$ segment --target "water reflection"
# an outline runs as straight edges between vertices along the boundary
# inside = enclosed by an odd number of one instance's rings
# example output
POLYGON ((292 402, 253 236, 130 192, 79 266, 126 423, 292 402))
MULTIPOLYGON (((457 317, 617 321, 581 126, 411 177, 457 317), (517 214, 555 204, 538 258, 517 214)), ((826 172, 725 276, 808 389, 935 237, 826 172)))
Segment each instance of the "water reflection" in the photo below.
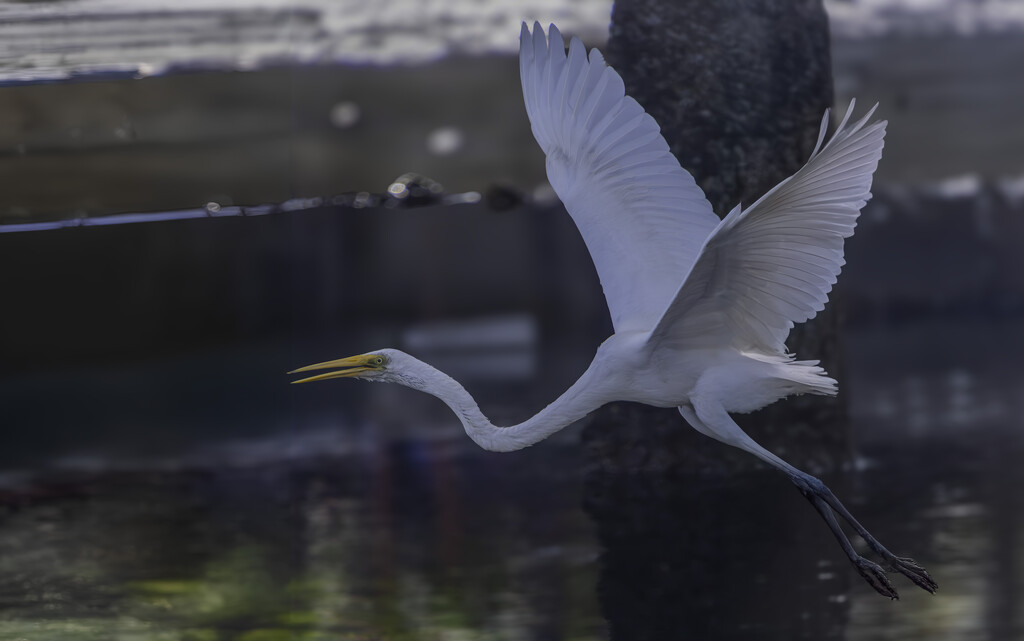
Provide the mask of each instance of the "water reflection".
POLYGON ((849 639, 876 639, 884 631, 898 639, 1024 639, 1022 584, 1019 559, 1024 546, 1021 515, 1024 501, 1016 490, 1023 480, 1018 462, 1024 453, 1024 441, 1019 434, 977 429, 972 433, 926 441, 919 449, 894 448, 878 450, 875 464, 864 477, 867 502, 878 510, 876 518, 888 524, 905 549, 925 543, 941 590, 932 598, 908 594, 898 608, 866 598, 854 599, 851 617, 861 624, 850 629, 849 639))
POLYGON ((687 476, 594 473, 588 480, 587 505, 603 548, 599 596, 613 639, 904 639, 1024 639, 1024 576, 1021 571, 1024 474, 1018 464, 1024 451, 1021 432, 980 431, 918 443, 915 447, 876 445, 868 449, 871 465, 853 477, 825 478, 846 500, 858 517, 895 552, 912 555, 932 572, 941 589, 934 597, 893 576, 902 598, 898 603, 882 599, 856 575, 816 515, 780 475, 774 472, 752 473, 726 481, 687 476))
POLYGON ((782 476, 768 470, 720 481, 679 474, 615 475, 595 470, 581 479, 578 448, 534 448, 514 457, 479 452, 458 441, 402 441, 367 456, 333 456, 227 469, 198 468, 164 472, 68 473, 4 491, 0 535, 0 638, 323 639, 665 639, 1020 639, 1022 631, 1022 473, 1018 462, 1024 451, 1022 439, 988 435, 933 441, 913 449, 875 447, 869 467, 852 479, 827 479, 892 549, 915 554, 941 585, 934 598, 900 582, 902 602, 887 602, 858 579, 818 518, 782 476))
MULTIPOLYGON (((284 361, 302 361, 286 350, 177 357, 158 373, 132 366, 133 380, 105 373, 139 399, 169 388, 210 415, 167 415, 188 433, 246 407, 241 433, 269 435, 205 445, 194 455, 157 464, 92 458, 39 473, 9 473, 0 478, 0 638, 57 639, 555 639, 882 640, 1024 639, 1024 470, 1024 431, 1017 407, 1021 376, 1002 363, 1018 362, 1020 343, 1007 327, 954 325, 850 333, 847 384, 861 464, 850 474, 824 478, 866 525, 895 552, 914 556, 941 585, 933 597, 894 577, 903 600, 890 603, 861 582, 818 517, 783 476, 768 470, 725 478, 696 476, 682 465, 654 474, 614 474, 579 444, 579 429, 513 455, 485 453, 469 443, 442 405, 403 388, 355 384, 305 390, 301 402, 279 398, 284 361), (246 374, 208 403, 209 389, 180 385, 197 371, 230 381, 214 363, 247 363, 246 374), (293 428, 280 430, 281 412, 292 414, 293 428)), ((80 405, 79 428, 96 439, 105 425, 138 422, 133 405, 99 409, 97 398, 121 398, 83 375, 38 376, 6 387, 5 410, 45 419, 44 392, 80 405)), ((532 396, 514 381, 471 380, 485 410, 502 423, 533 411, 579 372, 565 370, 532 396), (495 402, 528 399, 519 409, 495 402)), ((585 429, 643 429, 635 424, 604 426, 593 423, 585 429)), ((322 353, 322 344, 301 349, 322 353)))
POLYGON ((599 590, 603 611, 608 619, 612 639, 842 639, 849 616, 848 594, 851 575, 841 554, 816 515, 780 474, 765 471, 724 482, 691 476, 594 474, 588 487, 588 510, 593 517, 604 550, 599 590))
POLYGON ((586 517, 576 508, 579 485, 551 463, 568 455, 560 451, 506 462, 462 454, 459 446, 405 442, 368 458, 328 459, 250 469, 108 474, 92 478, 68 477, 5 496, 5 518, 0 531, 0 638, 49 638, 302 639, 530 639, 597 638, 601 627, 592 592, 595 551, 587 535, 586 517))

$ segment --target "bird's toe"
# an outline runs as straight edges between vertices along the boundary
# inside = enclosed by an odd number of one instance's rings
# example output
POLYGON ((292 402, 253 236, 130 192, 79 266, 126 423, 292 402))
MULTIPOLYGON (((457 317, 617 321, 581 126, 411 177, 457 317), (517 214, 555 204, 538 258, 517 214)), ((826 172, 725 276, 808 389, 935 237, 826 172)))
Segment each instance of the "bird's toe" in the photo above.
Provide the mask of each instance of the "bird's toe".
POLYGON ((899 599, 898 593, 891 583, 882 567, 869 560, 859 556, 854 563, 861 576, 878 592, 882 595, 892 599, 899 599))
POLYGON ((902 557, 896 557, 891 563, 892 568, 910 579, 914 584, 930 593, 934 594, 938 587, 936 583, 925 569, 916 563, 913 559, 902 557))

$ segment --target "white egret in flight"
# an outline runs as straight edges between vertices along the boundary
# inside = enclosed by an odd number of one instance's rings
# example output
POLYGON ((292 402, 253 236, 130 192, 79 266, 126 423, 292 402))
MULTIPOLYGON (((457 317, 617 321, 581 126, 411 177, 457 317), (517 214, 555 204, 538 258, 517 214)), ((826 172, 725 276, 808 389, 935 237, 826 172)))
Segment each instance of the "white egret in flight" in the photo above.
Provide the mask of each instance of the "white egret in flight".
POLYGON ((720 221, 699 187, 671 153, 654 119, 624 92, 623 81, 596 49, 589 52, 573 37, 567 53, 559 31, 552 25, 547 37, 538 23, 532 32, 522 24, 520 66, 525 104, 534 135, 545 153, 548 179, 580 230, 596 266, 616 332, 597 349, 594 360, 574 385, 531 419, 515 426, 497 427, 484 416, 469 393, 451 377, 399 350, 386 349, 303 367, 294 371, 331 370, 296 383, 346 377, 401 384, 437 396, 457 414, 470 438, 488 451, 512 451, 534 444, 611 401, 630 401, 676 409, 698 432, 747 451, 786 473, 822 516, 861 575, 883 596, 898 597, 881 566, 857 554, 834 516, 841 515, 889 568, 899 572, 930 593, 938 586, 914 561, 893 555, 859 523, 820 480, 792 466, 754 442, 730 417, 731 412, 750 412, 797 393, 836 395, 838 385, 815 361, 797 360, 783 345, 792 327, 822 310, 842 265, 844 239, 852 235, 859 211, 870 197, 871 178, 881 155, 886 122, 868 123, 872 112, 850 125, 853 103, 830 140, 825 142, 828 120, 826 111, 815 148, 805 166, 744 210, 739 205, 720 221))

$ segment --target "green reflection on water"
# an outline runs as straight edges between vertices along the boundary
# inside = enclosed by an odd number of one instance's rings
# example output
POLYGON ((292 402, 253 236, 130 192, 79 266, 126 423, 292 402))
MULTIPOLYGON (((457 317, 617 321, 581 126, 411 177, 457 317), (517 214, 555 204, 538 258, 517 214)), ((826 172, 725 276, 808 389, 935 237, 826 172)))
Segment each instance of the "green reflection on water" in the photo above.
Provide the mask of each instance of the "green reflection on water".
POLYGON ((127 586, 131 595, 128 601, 129 609, 149 621, 164 621, 168 627, 195 628, 205 631, 255 628, 245 634, 259 634, 261 638, 280 638, 272 635, 288 635, 311 628, 317 621, 304 616, 305 612, 295 612, 292 608, 305 606, 318 592, 311 584, 298 581, 279 583, 271 574, 264 560, 267 555, 266 548, 256 545, 245 545, 226 552, 224 556, 208 563, 203 577, 193 580, 154 580, 135 582, 127 586))
POLYGON ((574 482, 546 483, 543 473, 531 481, 509 477, 478 492, 462 479, 480 480, 449 460, 435 460, 428 454, 427 463, 390 460, 374 469, 355 462, 328 461, 324 469, 346 469, 344 474, 309 467, 309 462, 268 472, 232 471, 84 476, 31 489, 0 513, 0 639, 55 640, 259 641, 328 639, 418 641, 534 639, 539 631, 557 631, 557 639, 593 639, 602 626, 593 591, 596 569, 587 520, 578 507, 578 487, 574 482), (493 492, 503 493, 518 482, 515 493, 495 502, 493 492), (533 559, 535 550, 556 550, 550 555, 533 559), (544 501, 531 498, 548 484, 544 501), (529 527, 544 522, 540 532, 529 527))

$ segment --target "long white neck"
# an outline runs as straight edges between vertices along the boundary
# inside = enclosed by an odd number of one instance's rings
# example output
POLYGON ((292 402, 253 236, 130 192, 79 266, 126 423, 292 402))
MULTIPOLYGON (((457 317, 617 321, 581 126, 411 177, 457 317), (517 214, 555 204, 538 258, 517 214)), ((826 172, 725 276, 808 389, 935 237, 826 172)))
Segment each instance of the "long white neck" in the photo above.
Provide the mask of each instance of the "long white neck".
POLYGON ((587 370, 579 380, 557 399, 527 421, 513 426, 501 427, 493 425, 482 413, 471 395, 456 381, 446 374, 420 361, 416 364, 421 371, 401 382, 411 387, 432 394, 447 404, 460 419, 469 437, 481 447, 489 451, 505 452, 521 449, 539 442, 598 408, 609 400, 592 383, 591 370, 587 370))

